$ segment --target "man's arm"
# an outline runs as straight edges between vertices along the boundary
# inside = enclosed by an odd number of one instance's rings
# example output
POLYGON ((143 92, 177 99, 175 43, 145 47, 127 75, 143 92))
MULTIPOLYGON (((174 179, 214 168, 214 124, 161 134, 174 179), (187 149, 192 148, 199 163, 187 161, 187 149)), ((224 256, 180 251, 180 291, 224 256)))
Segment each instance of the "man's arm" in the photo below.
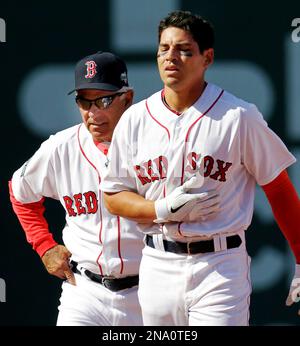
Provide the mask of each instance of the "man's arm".
MULTIPOLYGON (((300 205, 300 201, 297 192, 289 178, 287 171, 285 170, 276 178, 270 183, 262 186, 263 189, 270 203, 275 218, 278 225, 288 242, 294 254, 296 261, 295 273, 291 284, 289 293, 286 302, 288 306, 299 301, 300 293, 300 229, 299 225, 300 205)), ((300 316, 300 309, 298 313, 300 316)))
POLYGON ((267 197, 271 206, 276 221, 280 229, 289 243, 290 246, 295 256, 297 264, 300 264, 300 229, 299 225, 300 205, 300 201, 297 192, 290 179, 286 170, 285 170, 276 178, 268 184, 261 186, 267 197))
POLYGON ((17 200, 14 194, 11 181, 9 181, 9 188, 10 200, 12 204, 12 207, 25 233, 27 241, 33 248, 38 254, 41 258, 45 253, 47 251, 57 245, 57 244, 49 230, 48 224, 43 214, 44 214, 45 210, 44 203, 45 198, 43 198, 37 202, 27 203, 23 203, 17 200))
POLYGON ((188 180, 182 185, 176 188, 166 197, 155 201, 147 200, 142 196, 130 191, 122 191, 114 193, 108 192, 104 192, 104 200, 107 208, 110 213, 130 219, 140 223, 148 223, 153 222, 158 223, 187 221, 188 222, 198 222, 210 215, 218 211, 220 200, 218 193, 212 190, 207 192, 197 193, 191 193, 200 176, 196 174, 188 180))
POLYGON ((56 276, 62 279, 67 279, 70 283, 76 285, 74 275, 68 264, 68 260, 71 254, 65 246, 57 244, 49 230, 48 224, 43 214, 44 214, 45 208, 43 204, 44 198, 37 202, 29 203, 23 203, 17 200, 14 195, 11 181, 9 181, 9 189, 10 199, 14 211, 17 216, 26 236, 27 241, 31 244, 33 248, 39 255, 45 267, 49 274, 56 276))
POLYGON ((152 223, 155 218, 156 220, 156 215, 154 201, 148 200, 141 196, 136 193, 128 191, 123 191, 115 193, 104 193, 104 199, 106 207, 110 213, 114 215, 118 215, 132 220, 139 223, 152 223))

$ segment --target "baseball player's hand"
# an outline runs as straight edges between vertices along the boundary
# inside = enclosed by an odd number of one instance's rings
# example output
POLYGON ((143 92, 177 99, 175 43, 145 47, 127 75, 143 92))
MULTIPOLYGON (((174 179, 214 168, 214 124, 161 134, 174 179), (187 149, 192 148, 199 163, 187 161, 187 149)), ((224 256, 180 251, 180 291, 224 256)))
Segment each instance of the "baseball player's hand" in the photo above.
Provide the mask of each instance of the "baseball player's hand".
POLYGON ((49 274, 56 276, 62 279, 67 279, 68 282, 73 285, 76 285, 74 274, 70 268, 69 263, 69 259, 71 254, 65 246, 61 245, 57 245, 47 251, 42 257, 42 261, 45 267, 49 274))
POLYGON ((169 195, 163 199, 155 201, 155 209, 157 217, 154 221, 155 223, 176 222, 186 221, 191 222, 196 221, 200 221, 208 216, 218 210, 219 204, 219 197, 217 191, 209 191, 201 193, 189 193, 195 186, 198 180, 198 176, 195 175, 184 183, 183 185, 178 187, 169 195))
POLYGON ((182 220, 182 221, 187 222, 195 222, 204 221, 212 216, 219 211, 220 207, 220 196, 214 191, 208 191, 202 193, 203 197, 198 201, 196 203, 193 208, 182 220))
MULTIPOLYGON (((295 272, 294 277, 291 283, 290 290, 287 298, 286 303, 287 306, 291 306, 294 303, 296 303, 300 301, 300 264, 296 264, 295 268, 295 272)), ((298 311, 298 315, 300 315, 300 308, 298 311)))

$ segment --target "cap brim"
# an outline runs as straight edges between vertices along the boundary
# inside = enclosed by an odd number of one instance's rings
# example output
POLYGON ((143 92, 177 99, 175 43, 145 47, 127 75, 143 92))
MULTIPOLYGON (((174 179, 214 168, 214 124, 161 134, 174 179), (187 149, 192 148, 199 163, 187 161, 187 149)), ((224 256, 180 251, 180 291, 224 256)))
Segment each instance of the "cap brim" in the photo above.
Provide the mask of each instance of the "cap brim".
POLYGON ((67 94, 69 95, 76 91, 86 89, 104 90, 107 91, 117 91, 121 89, 113 85, 105 83, 88 83, 80 85, 80 87, 74 89, 67 94))

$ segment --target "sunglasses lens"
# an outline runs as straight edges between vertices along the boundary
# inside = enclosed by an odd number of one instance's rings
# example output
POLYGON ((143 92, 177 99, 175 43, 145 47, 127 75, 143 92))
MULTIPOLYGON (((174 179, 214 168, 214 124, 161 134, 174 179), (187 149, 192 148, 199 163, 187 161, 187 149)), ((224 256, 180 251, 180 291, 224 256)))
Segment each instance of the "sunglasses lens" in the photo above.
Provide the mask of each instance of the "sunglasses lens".
POLYGON ((104 109, 108 108, 108 106, 112 103, 113 97, 111 96, 107 96, 109 97, 102 97, 96 100, 95 102, 96 106, 100 109, 104 109))
POLYGON ((87 100, 79 98, 77 98, 76 101, 79 106, 83 109, 85 110, 89 110, 91 106, 91 102, 87 100))

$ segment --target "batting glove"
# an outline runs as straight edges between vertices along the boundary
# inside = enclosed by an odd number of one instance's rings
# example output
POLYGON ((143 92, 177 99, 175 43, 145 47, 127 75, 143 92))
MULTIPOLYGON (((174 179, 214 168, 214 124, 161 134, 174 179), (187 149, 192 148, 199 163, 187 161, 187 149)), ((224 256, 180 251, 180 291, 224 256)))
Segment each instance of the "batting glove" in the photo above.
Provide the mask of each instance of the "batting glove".
POLYGON ((211 217, 217 212, 219 211, 220 207, 220 196, 214 191, 210 191, 203 193, 203 198, 199 201, 197 201, 195 205, 191 211, 184 217, 182 221, 187 222, 205 221, 207 219, 211 217))
POLYGON ((170 195, 162 199, 155 201, 155 209, 157 218, 153 221, 156 223, 177 222, 186 221, 190 222, 194 221, 198 221, 206 217, 217 210, 219 205, 219 194, 215 191, 211 191, 200 193, 188 193, 194 186, 198 179, 197 175, 192 177, 181 186, 177 187, 170 195))
MULTIPOLYGON (((294 303, 296 303, 300 301, 300 264, 296 264, 295 268, 295 272, 294 277, 291 283, 290 290, 287 298, 286 303, 287 306, 291 306, 294 303)), ((300 315, 300 310, 298 310, 298 315, 300 315)))

